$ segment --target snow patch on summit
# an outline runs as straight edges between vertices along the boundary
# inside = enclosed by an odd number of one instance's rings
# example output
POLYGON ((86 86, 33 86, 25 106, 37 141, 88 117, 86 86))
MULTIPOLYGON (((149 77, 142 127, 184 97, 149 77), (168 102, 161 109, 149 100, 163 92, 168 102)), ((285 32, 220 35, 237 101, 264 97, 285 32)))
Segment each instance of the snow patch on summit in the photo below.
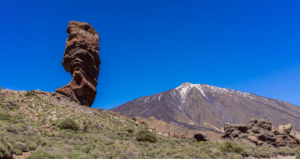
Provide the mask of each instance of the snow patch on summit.
MULTIPOLYGON (((180 86, 175 89, 178 91, 179 91, 181 96, 182 101, 183 103, 186 96, 186 95, 191 89, 192 88, 194 87, 198 89, 204 97, 208 98, 205 94, 203 90, 209 91, 208 90, 208 89, 213 90, 211 91, 216 92, 224 94, 231 95, 233 94, 249 98, 254 99, 253 96, 253 94, 249 93, 242 92, 233 90, 230 89, 217 87, 204 84, 192 84, 188 82, 185 83, 181 84, 180 86)), ((214 93, 213 96, 215 96, 214 93)))
POLYGON ((207 98, 207 97, 204 93, 202 89, 202 86, 199 84, 192 84, 188 82, 186 83, 184 83, 175 89, 179 91, 182 98, 184 98, 187 93, 191 90, 191 88, 195 87, 196 88, 201 92, 201 94, 207 98))
POLYGON ((253 99, 254 99, 252 96, 253 94, 243 92, 232 90, 230 89, 217 87, 208 85, 204 85, 204 87, 209 88, 215 92, 226 94, 235 94, 240 96, 247 97, 253 99))

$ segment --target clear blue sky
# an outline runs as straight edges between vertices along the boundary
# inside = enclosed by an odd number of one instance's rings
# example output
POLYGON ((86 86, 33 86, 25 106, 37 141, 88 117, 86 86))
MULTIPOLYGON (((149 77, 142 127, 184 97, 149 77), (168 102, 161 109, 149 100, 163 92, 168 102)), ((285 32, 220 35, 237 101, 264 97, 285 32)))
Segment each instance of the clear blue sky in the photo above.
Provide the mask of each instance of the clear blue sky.
POLYGON ((174 88, 185 82, 205 84, 247 92, 288 102, 300 106, 300 42, 300 1, 296 0, 287 1, 277 0, 177 0, 152 1, 130 0, 125 1, 107 0, 84 1, 72 0, 0 0, 0 28, 1 32, 0 45, 0 87, 16 90, 26 90, 39 89, 43 91, 52 91, 69 83, 71 79, 71 75, 65 71, 62 65, 62 60, 67 36, 66 29, 70 20, 88 22, 98 31, 100 38, 100 57, 102 61, 97 89, 98 91, 93 107, 101 107, 109 109, 136 98, 154 94, 174 88))

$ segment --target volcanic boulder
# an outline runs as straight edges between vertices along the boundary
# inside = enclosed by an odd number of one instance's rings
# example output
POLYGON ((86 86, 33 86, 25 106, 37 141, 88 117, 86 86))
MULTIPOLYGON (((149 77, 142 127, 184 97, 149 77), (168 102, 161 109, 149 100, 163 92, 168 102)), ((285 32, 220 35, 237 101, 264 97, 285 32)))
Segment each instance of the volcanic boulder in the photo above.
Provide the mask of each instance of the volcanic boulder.
POLYGON ((282 147, 286 146, 291 147, 295 147, 300 144, 299 139, 298 133, 296 131, 292 131, 292 127, 291 124, 281 126, 280 125, 278 130, 274 129, 272 126, 272 122, 266 119, 251 119, 249 123, 251 123, 249 125, 243 124, 227 124, 224 128, 225 134, 221 137, 224 139, 234 140, 238 140, 242 142, 246 140, 247 140, 257 145, 276 147, 282 147))
POLYGON ((196 139, 198 141, 207 141, 207 137, 206 139, 207 135, 204 131, 199 131, 194 135, 194 139, 196 139))
POLYGON ((60 93, 72 98, 79 103, 83 105, 91 106, 93 104, 97 92, 96 87, 98 83, 98 77, 100 70, 99 65, 100 67, 101 61, 99 55, 99 43, 100 39, 96 30, 91 26, 87 23, 83 22, 70 21, 67 28, 67 32, 69 35, 66 41, 66 46, 65 51, 63 56, 62 65, 66 71, 71 73, 72 79, 70 83, 65 86, 59 88, 55 90, 58 93, 60 93))

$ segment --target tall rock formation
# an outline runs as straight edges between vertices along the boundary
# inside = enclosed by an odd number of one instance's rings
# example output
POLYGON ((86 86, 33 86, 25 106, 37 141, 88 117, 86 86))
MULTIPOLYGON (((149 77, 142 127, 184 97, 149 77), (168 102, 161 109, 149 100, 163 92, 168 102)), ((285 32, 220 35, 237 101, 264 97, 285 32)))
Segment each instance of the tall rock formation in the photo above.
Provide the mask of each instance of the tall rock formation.
POLYGON ((96 87, 98 83, 98 77, 100 70, 99 65, 100 67, 101 61, 99 55, 99 43, 100 39, 96 30, 91 26, 87 23, 83 22, 70 21, 68 25, 67 32, 69 35, 66 41, 66 46, 65 51, 63 56, 62 65, 66 71, 71 73, 72 79, 70 83, 65 86, 59 88, 54 91, 63 94, 72 98, 79 103, 83 105, 91 106, 93 104, 97 92, 96 87))

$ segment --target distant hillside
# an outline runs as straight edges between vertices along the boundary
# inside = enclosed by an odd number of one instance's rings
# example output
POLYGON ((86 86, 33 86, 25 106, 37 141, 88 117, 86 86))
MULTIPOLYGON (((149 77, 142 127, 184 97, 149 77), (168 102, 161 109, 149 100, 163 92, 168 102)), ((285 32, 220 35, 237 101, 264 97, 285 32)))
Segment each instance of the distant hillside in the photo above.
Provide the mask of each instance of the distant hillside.
POLYGON ((213 129, 220 132, 222 128, 227 123, 235 124, 240 123, 247 124, 251 118, 259 118, 269 119, 273 124, 276 127, 281 124, 291 123, 295 129, 300 129, 300 107, 289 103, 260 96, 253 94, 212 86, 204 84, 198 84, 184 83, 176 88, 149 96, 138 98, 110 110, 132 117, 132 116, 138 116, 146 119, 153 117, 158 120, 187 129, 195 130, 208 130, 213 129))

